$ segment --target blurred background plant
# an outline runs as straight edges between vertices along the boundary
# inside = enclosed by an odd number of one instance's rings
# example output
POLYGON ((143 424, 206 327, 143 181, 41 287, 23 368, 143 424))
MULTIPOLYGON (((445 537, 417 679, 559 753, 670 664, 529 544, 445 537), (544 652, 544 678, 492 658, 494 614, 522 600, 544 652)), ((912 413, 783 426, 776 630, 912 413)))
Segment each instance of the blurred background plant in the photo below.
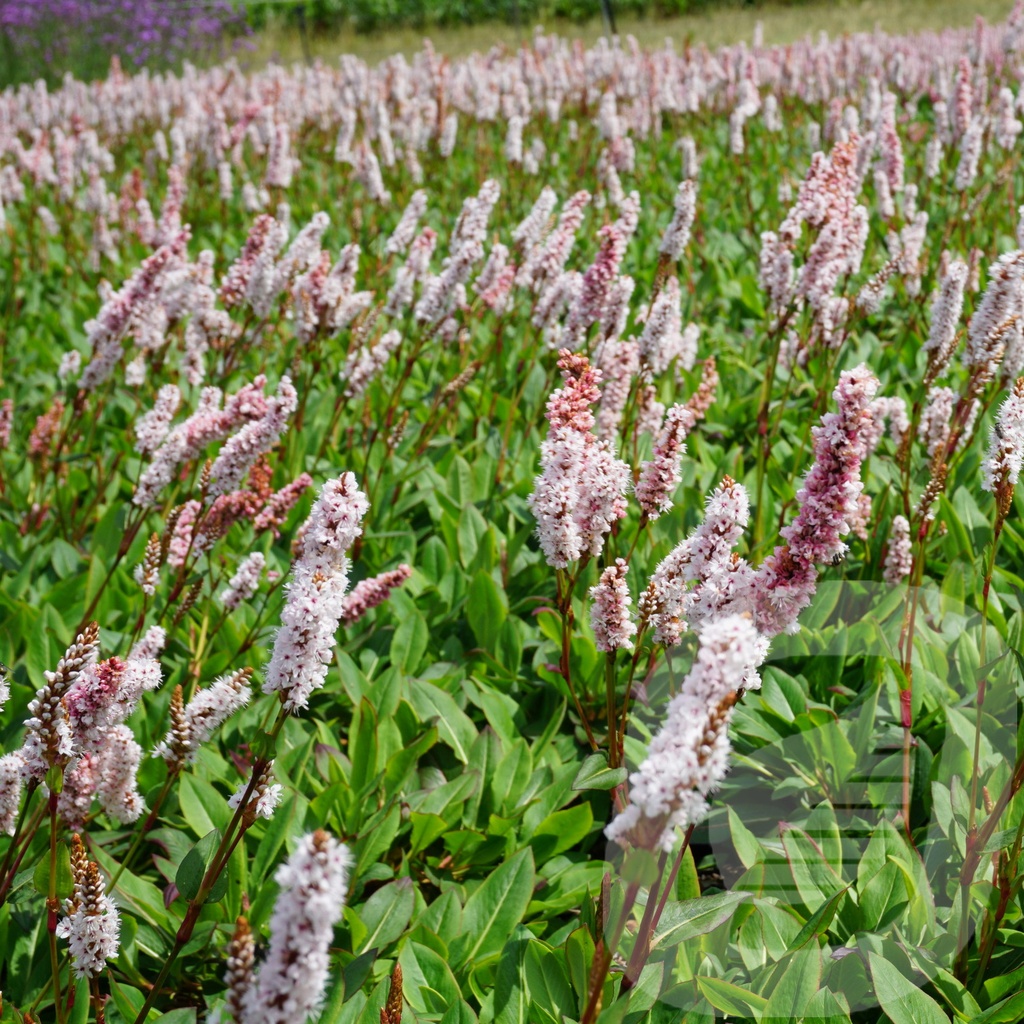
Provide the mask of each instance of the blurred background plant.
POLYGON ((118 56, 128 71, 144 66, 156 69, 176 66, 186 54, 191 59, 221 57, 232 41, 247 32, 245 7, 226 0, 28 0, 0 0, 0 86, 38 80, 59 81, 67 71, 87 81, 107 74, 112 54, 118 56))
MULTIPOLYGON (((603 0, 0 0, 0 88, 42 80, 54 85, 67 73, 91 81, 107 74, 114 53, 126 69, 179 70, 184 59, 204 67, 235 53, 245 69, 273 62, 321 59, 332 62, 342 53, 350 52, 372 62, 397 52, 416 53, 426 31, 439 52, 454 56, 503 44, 525 43, 538 23, 590 45, 609 30, 603 0)), ((607 0, 618 33, 634 35, 642 45, 658 46, 664 38, 717 45, 749 36, 759 22, 766 43, 789 43, 810 32, 842 33, 875 29, 913 31, 968 24, 978 15, 994 21, 1006 15, 1005 0, 905 0, 895 5, 876 0, 607 0)))

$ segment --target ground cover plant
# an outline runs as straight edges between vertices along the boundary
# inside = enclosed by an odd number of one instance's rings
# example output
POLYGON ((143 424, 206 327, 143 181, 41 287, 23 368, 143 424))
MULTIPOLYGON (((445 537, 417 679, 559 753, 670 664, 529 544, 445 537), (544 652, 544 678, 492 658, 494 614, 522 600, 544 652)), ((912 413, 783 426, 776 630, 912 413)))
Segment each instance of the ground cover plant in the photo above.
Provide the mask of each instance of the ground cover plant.
POLYGON ((175 75, 112 69, 101 82, 11 88, 0 97, 0 745, 0 981, 3 1021, 322 1021, 329 1024, 730 1021, 1019 1021, 1024 1014, 1022 879, 1024 737, 1018 737, 1023 537, 1016 486, 1024 457, 1024 230, 1020 208, 1024 6, 1001 24, 939 34, 645 51, 628 40, 587 48, 538 34, 531 47, 448 61, 427 47, 415 59, 243 72, 232 63, 175 75))

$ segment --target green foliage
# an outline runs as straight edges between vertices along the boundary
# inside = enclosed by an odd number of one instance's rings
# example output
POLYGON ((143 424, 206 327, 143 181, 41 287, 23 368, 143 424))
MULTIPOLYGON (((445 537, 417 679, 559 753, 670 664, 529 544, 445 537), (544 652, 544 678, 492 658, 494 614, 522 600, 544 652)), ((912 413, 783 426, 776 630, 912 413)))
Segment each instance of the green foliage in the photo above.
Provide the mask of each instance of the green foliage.
MULTIPOLYGON (((420 150, 396 129, 400 158, 385 160, 380 113, 357 69, 278 71, 248 81, 235 69, 138 88, 167 89, 167 112, 86 92, 86 121, 107 156, 81 156, 70 198, 26 167, 56 133, 27 131, 41 100, 11 97, 14 144, 0 158, 26 191, 6 198, 0 246, 0 398, 13 400, 12 436, 0 451, 0 659, 10 667, 11 696, 0 721, 3 752, 20 750, 32 701, 84 624, 95 619, 107 669, 155 625, 168 631, 155 686, 124 726, 147 756, 180 724, 180 707, 223 675, 251 668, 251 698, 190 758, 142 756, 135 776, 144 805, 133 818, 87 792, 85 809, 52 810, 43 786, 31 787, 0 846, 0 1021, 87 1024, 100 997, 109 1024, 190 1024, 226 1010, 225 951, 243 915, 264 963, 284 865, 306 835, 323 828, 349 848, 347 900, 331 935, 323 1024, 384 1024, 397 965, 408 1024, 660 1024, 671 1021, 1018 1022, 1024 1015, 1020 686, 1024 541, 1018 495, 1002 508, 978 483, 988 435, 1007 382, 975 378, 958 362, 943 379, 964 398, 963 432, 929 516, 914 512, 937 468, 915 430, 927 400, 929 293, 941 283, 942 252, 982 251, 985 266, 1011 247, 1024 175, 1017 149, 988 143, 970 190, 954 190, 957 156, 948 150, 934 179, 923 173, 937 106, 923 91, 898 97, 907 176, 930 220, 918 280, 904 268, 887 280, 877 312, 855 307, 861 286, 890 263, 890 235, 908 226, 906 194, 883 216, 871 174, 857 195, 872 212, 862 267, 837 286, 851 303, 837 347, 819 344, 809 308, 786 310, 807 359, 780 360, 783 331, 760 282, 760 233, 779 230, 813 155, 807 132, 843 109, 779 88, 783 132, 748 120, 743 157, 731 155, 724 93, 692 113, 665 108, 657 125, 616 64, 626 50, 591 54, 593 82, 527 121, 539 173, 504 158, 508 113, 476 119, 470 110, 485 62, 451 66, 426 54, 414 64, 436 88, 417 112, 420 150), (301 408, 244 487, 277 491, 308 472, 316 489, 352 470, 371 506, 346 564, 353 584, 409 564, 406 583, 337 629, 324 684, 294 716, 262 689, 314 494, 306 492, 267 529, 241 512, 171 565, 166 551, 190 499, 211 511, 203 464, 221 451, 219 438, 177 466, 151 509, 131 501, 152 454, 138 451, 134 428, 169 382, 182 389, 181 424, 203 395, 184 367, 189 318, 171 316, 151 349, 130 338, 110 380, 88 393, 57 371, 67 350, 90 360, 89 327, 106 280, 119 287, 153 251, 138 223, 140 198, 159 214, 176 178, 160 151, 201 110, 227 103, 229 199, 200 143, 220 135, 216 117, 181 150, 188 260, 211 250, 217 287, 253 228, 240 185, 251 184, 262 213, 290 202, 291 238, 325 207, 329 261, 346 245, 371 306, 346 325, 299 341, 303 291, 282 286, 266 315, 235 306, 203 355, 206 383, 232 394, 258 374, 295 381, 301 408), (502 189, 484 239, 509 245, 545 184, 563 200, 581 187, 594 193, 568 266, 584 273, 598 250, 598 231, 619 217, 600 120, 601 95, 614 88, 636 152, 618 174, 644 201, 621 268, 637 283, 625 336, 645 330, 638 310, 676 272, 684 319, 700 323, 699 357, 718 360, 717 396, 690 432, 670 510, 648 523, 632 497, 598 555, 557 572, 544 561, 529 504, 559 359, 533 318, 538 296, 520 286, 497 312, 470 287, 447 332, 383 307, 403 258, 385 245, 423 177, 439 273, 464 203, 490 175, 502 189), (658 564, 703 520, 705 499, 727 474, 751 492, 754 513, 735 550, 756 567, 784 538, 838 374, 864 361, 914 422, 905 437, 884 436, 860 472, 873 510, 843 559, 816 567, 818 587, 796 633, 775 637, 757 689, 739 695, 728 727, 733 759, 706 818, 672 846, 622 849, 604 836, 698 651, 692 631, 668 652, 646 635, 608 657, 590 619, 600 570, 626 557, 632 612, 658 564), (120 948, 93 985, 73 977, 66 942, 50 932, 75 899, 70 842, 77 830, 121 914, 120 948), (701 158, 695 235, 675 268, 657 256, 682 171, 676 140, 691 135, 701 158), (294 181, 258 195, 269 162, 263 130, 305 102, 291 126, 294 181), (335 148, 346 104, 361 104, 351 162, 365 143, 380 155, 387 203, 335 148), (894 515, 915 515, 914 587, 883 584, 894 515), (392 328, 401 345, 361 394, 346 398, 339 373, 392 328), (272 574, 232 609, 221 596, 244 559, 258 551, 272 574), (282 798, 270 817, 231 801, 264 768, 282 798), (88 166, 121 219, 108 249, 98 245, 88 166), (134 577, 151 543, 160 555, 151 594, 134 577), (459 132, 450 157, 440 153, 439 126, 457 110, 459 132), (146 372, 129 384, 124 364, 138 355, 146 372)), ((350 16, 363 28, 541 16, 550 8, 450 3, 325 3, 305 5, 312 23, 350 16)), ((653 438, 636 427, 647 379, 634 381, 615 446, 636 477, 652 456, 653 438)), ((694 396, 704 367, 676 365, 650 377, 652 399, 668 406, 694 396)), ((370 80, 396 126, 409 111, 398 61, 370 80)), ((55 800, 79 771, 81 751, 45 775, 55 800)), ((73 90, 55 107, 64 139, 81 129, 73 90)), ((1018 63, 981 66, 992 97, 1018 63)), ((860 104, 869 86, 853 72, 837 94, 860 104)), ((596 7, 558 3, 555 14, 589 18, 596 7)), ((969 290, 964 327, 983 300, 969 290)), ((581 348, 599 359, 593 325, 581 348)))

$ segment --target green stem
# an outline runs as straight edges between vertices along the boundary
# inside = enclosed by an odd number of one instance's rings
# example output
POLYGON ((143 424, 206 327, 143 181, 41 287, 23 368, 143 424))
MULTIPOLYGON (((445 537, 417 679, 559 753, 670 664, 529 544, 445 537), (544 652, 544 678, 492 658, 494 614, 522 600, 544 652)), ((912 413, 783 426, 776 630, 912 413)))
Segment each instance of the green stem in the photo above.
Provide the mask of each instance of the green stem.
POLYGON ((616 707, 615 650, 611 650, 606 653, 605 673, 606 692, 607 738, 610 768, 616 768, 622 763, 618 744, 616 707))
POLYGON ((60 967, 56 939, 59 904, 56 891, 57 875, 57 818, 58 794, 56 790, 51 789, 48 802, 50 825, 49 875, 47 897, 47 927, 54 998, 54 1008, 58 1024, 62 1024, 64 1017, 64 1010, 61 992, 60 977, 60 967))
MULTIPOLYGON (((202 908, 227 861, 248 827, 243 820, 254 793, 259 777, 269 764, 269 758, 258 758, 253 765, 251 777, 208 867, 196 895, 189 902, 183 921, 176 934, 174 945, 133 1024, 143 1024, 154 1005, 180 953, 190 940, 202 908)), ((272 741, 276 739, 287 715, 282 708, 269 736, 272 741)))

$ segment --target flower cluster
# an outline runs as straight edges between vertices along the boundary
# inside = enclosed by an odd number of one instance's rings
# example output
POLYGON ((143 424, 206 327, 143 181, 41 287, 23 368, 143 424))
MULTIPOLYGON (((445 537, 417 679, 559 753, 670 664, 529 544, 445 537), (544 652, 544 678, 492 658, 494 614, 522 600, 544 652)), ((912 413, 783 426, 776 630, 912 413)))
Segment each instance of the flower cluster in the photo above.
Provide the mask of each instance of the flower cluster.
POLYGON ((313 690, 322 687, 332 655, 335 634, 344 612, 344 595, 348 580, 348 550, 362 531, 360 523, 369 506, 352 473, 345 473, 338 479, 325 484, 302 529, 301 553, 293 566, 291 580, 287 586, 287 600, 281 616, 282 626, 276 638, 263 685, 264 693, 280 693, 285 709, 294 711, 305 707, 313 690))
POLYGON ((558 363, 566 386, 553 392, 547 404, 548 435, 541 448, 541 473, 535 480, 529 504, 537 523, 537 535, 548 563, 560 569, 584 556, 597 556, 614 522, 626 513, 625 494, 629 481, 629 466, 615 457, 609 442, 598 438, 591 430, 595 422, 591 407, 600 397, 600 373, 592 367, 586 357, 562 349, 558 363))

